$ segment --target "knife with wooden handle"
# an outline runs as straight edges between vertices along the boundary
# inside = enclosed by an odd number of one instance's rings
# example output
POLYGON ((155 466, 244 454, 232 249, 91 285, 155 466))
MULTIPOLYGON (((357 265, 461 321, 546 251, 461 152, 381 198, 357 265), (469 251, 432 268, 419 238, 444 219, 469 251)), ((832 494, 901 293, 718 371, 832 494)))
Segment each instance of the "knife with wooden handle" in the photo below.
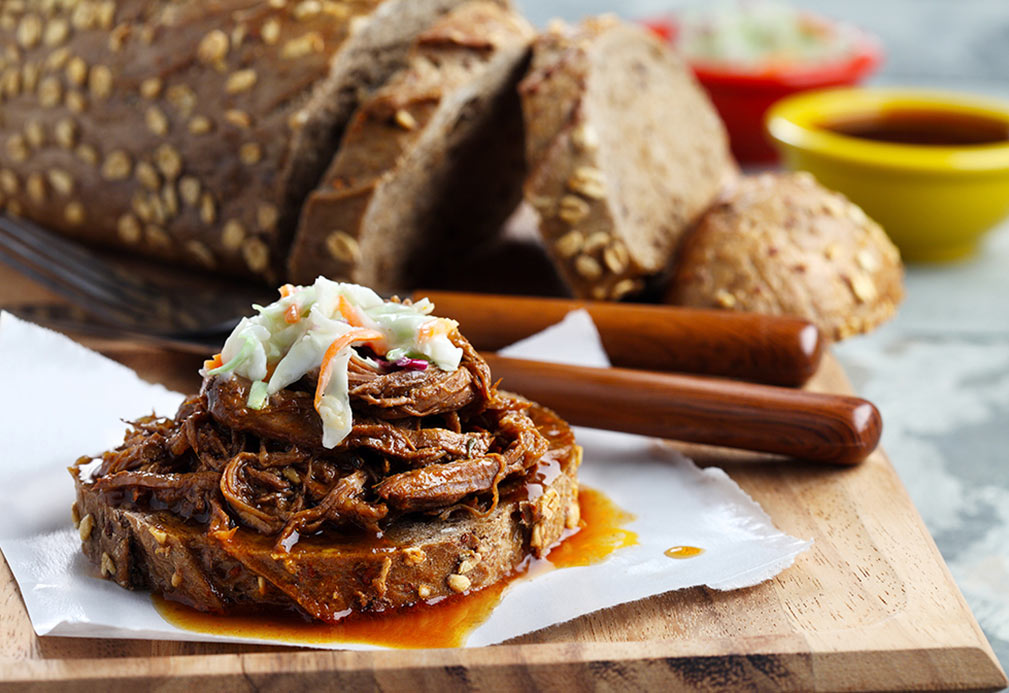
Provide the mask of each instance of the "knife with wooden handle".
MULTIPOLYGON (((495 378, 502 378, 502 386, 548 406, 573 423, 586 426, 785 455, 812 461, 848 464, 860 461, 876 447, 882 427, 878 411, 871 403, 852 397, 818 394, 791 389, 719 379, 619 368, 605 369, 581 367, 502 357, 483 351, 495 378)), ((131 334, 90 323, 87 332, 119 341, 128 339, 205 357, 221 346, 148 334, 131 334)), ((79 324, 72 323, 61 327, 80 328, 79 324)))
POLYGON ((617 367, 722 376, 761 383, 792 387, 802 386, 817 370, 823 349, 823 338, 815 326, 801 319, 736 312, 637 304, 428 291, 417 291, 412 295, 416 299, 426 296, 434 302, 437 315, 456 319, 460 324, 460 330, 479 350, 494 351, 556 323, 572 310, 583 307, 592 316, 611 362, 617 367))
POLYGON ((484 354, 495 378, 501 378, 500 387, 515 392, 552 409, 572 424, 691 442, 784 455, 801 460, 839 464, 853 464, 864 460, 878 445, 883 423, 875 405, 856 397, 818 393, 711 378, 613 368, 608 369, 572 366, 484 354))

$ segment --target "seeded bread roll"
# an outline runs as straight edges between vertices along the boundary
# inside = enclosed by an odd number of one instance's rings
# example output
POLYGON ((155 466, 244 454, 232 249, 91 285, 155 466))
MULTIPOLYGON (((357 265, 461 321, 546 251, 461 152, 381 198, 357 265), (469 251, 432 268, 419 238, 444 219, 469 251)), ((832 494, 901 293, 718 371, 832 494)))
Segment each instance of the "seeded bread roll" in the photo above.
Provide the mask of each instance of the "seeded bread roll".
POLYGON ((521 112, 515 87, 526 65, 533 30, 525 20, 497 3, 478 1, 459 6, 418 37, 407 66, 361 106, 348 128, 338 154, 319 188, 307 199, 289 261, 290 275, 295 282, 309 282, 319 275, 362 283, 383 292, 426 283, 437 285, 439 275, 453 269, 447 264, 497 235, 507 217, 521 199, 521 184, 525 174, 521 112))
POLYGON ((539 211, 541 233, 576 296, 595 299, 618 298, 641 288, 643 279, 666 268, 683 233, 716 196, 726 180, 735 174, 723 126, 682 60, 645 29, 608 18, 593 18, 573 29, 559 24, 535 41, 532 68, 520 87, 527 134, 527 157, 532 172, 525 186, 526 199, 539 211))
POLYGON ((8 211, 85 240, 168 260, 273 280, 289 244, 300 203, 330 161, 338 137, 360 97, 401 66, 412 37, 460 0, 269 0, 161 1, 135 0, 30 0, 0 3, 0 39, 7 46, 0 60, 0 95, 4 115, 0 130, 0 193, 8 211))
POLYGON ((807 173, 767 174, 745 178, 701 219, 682 246, 668 297, 670 303, 705 308, 723 308, 803 317, 814 323, 825 333, 837 340, 868 331, 892 316, 902 297, 902 268, 898 251, 880 227, 841 194, 825 190, 807 173))

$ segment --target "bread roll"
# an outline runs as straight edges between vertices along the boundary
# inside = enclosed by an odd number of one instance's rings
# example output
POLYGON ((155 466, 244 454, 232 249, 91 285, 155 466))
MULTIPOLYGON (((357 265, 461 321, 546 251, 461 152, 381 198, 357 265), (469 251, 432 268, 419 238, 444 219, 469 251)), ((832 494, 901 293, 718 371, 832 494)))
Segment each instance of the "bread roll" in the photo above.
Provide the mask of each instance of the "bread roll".
POLYGON ((723 308, 804 317, 815 324, 826 334, 837 340, 870 330, 891 317, 903 296, 900 254, 881 228, 842 195, 822 188, 808 173, 747 176, 702 218, 686 240, 680 252, 668 295, 670 303, 703 308, 723 308))

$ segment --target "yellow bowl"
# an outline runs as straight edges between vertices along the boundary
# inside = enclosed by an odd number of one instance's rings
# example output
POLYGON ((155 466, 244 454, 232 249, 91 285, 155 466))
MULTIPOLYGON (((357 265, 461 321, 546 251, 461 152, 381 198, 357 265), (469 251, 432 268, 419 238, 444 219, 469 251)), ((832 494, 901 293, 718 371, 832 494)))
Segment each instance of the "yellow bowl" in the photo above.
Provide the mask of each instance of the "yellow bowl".
POLYGON ((929 91, 882 88, 842 88, 803 93, 778 102, 769 110, 766 121, 768 131, 788 168, 809 171, 825 186, 842 192, 880 223, 908 261, 947 261, 967 256, 975 250, 981 235, 1009 214, 1009 141, 978 145, 942 146, 880 142, 825 130, 824 124, 871 116, 896 111, 928 111, 969 117, 973 116, 1004 122, 1009 128, 1009 104, 971 96, 929 91))

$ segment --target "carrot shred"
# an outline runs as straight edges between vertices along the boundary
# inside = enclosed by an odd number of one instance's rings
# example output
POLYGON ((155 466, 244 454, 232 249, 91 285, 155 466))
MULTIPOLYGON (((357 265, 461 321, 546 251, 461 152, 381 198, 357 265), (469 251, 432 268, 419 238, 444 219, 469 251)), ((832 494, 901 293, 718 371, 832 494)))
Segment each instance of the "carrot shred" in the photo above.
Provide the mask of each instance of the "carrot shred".
POLYGON ((318 411, 323 394, 331 377, 331 363, 333 358, 345 347, 355 342, 384 339, 384 335, 380 332, 366 328, 356 328, 343 334, 332 342, 324 354, 314 398, 314 408, 318 411))
POLYGON ((295 290, 295 288, 292 284, 288 283, 283 285, 279 288, 280 297, 285 298, 293 294, 295 290))
POLYGON ((297 303, 292 303, 287 309, 284 314, 285 323, 292 324, 296 323, 301 320, 300 312, 300 308, 297 303))
POLYGON ((221 353, 217 353, 210 359, 204 361, 204 368, 207 370, 211 370, 219 367, 223 365, 221 353))
POLYGON ((345 296, 340 295, 338 301, 338 310, 346 322, 351 325, 357 327, 361 327, 362 323, 361 316, 358 310, 347 300, 345 296))
POLYGON ((450 323, 442 319, 436 318, 422 325, 418 331, 418 341, 427 341, 439 335, 443 335, 448 334, 450 327, 450 323))

